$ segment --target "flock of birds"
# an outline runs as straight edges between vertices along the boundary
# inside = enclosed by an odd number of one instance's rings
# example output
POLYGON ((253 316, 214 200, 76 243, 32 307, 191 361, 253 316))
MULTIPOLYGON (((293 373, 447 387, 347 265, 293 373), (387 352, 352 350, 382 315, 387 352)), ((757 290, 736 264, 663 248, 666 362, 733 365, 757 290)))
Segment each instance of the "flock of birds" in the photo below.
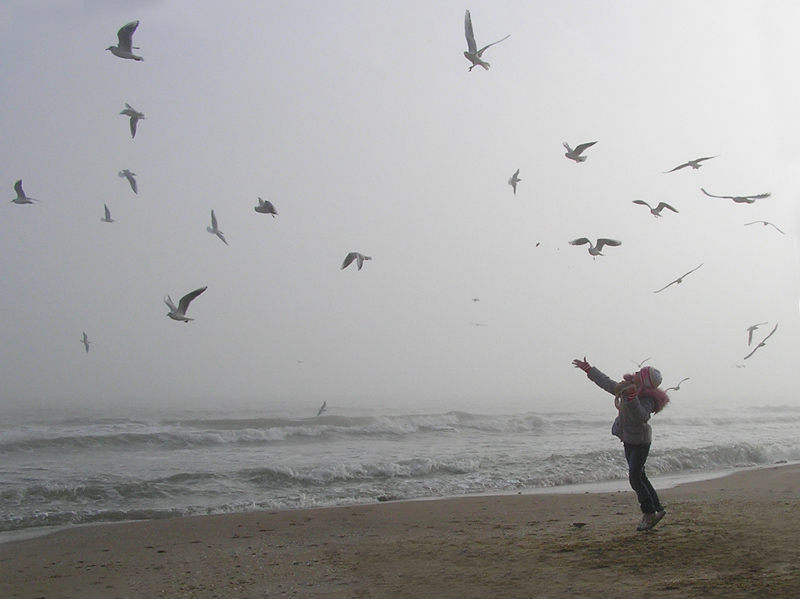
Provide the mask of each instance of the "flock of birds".
MULTIPOLYGON (((482 59, 483 54, 486 49, 507 39, 510 35, 478 49, 475 39, 473 26, 469 9, 465 15, 465 34, 468 48, 463 55, 473 64, 467 70, 471 71, 476 66, 481 66, 487 71, 491 65, 482 59)), ((606 247, 618 247, 623 243, 619 240, 608 238, 597 238, 594 243, 586 236, 569 241, 569 245, 578 246, 588 245, 588 252, 594 260, 597 256, 603 256, 602 250, 606 247)), ((566 150, 565 157, 579 164, 587 160, 586 151, 595 145, 597 141, 579 143, 574 148, 567 142, 562 143, 566 150)), ((770 197, 769 192, 752 195, 713 195, 701 187, 702 193, 709 197, 730 200, 736 203, 753 204, 758 200, 770 197)), ((677 214, 679 210, 664 201, 653 207, 645 200, 636 199, 632 203, 647 207, 654 218, 660 218, 665 209, 677 214)), ((720 156, 714 155, 689 160, 663 173, 672 173, 687 168, 697 170, 707 161, 720 156)), ((702 263, 653 293, 659 293, 673 285, 681 284, 685 277, 703 267, 702 263)), ((523 180, 519 177, 521 169, 517 169, 507 181, 516 196, 518 184, 523 180)), ((777 331, 777 325, 744 359, 749 359, 777 331)), ((761 220, 745 223, 745 226, 756 224, 772 227, 780 233, 785 234, 780 228, 768 221, 761 220)), ((748 328, 748 346, 751 345, 753 332, 761 325, 754 325, 748 328)), ((681 383, 689 378, 685 378, 677 386, 668 388, 668 390, 679 390, 681 383)), ((480 323, 471 323, 480 327, 480 323)))
MULTIPOLYGON (((469 71, 480 65, 486 71, 491 65, 483 59, 484 52, 489 48, 509 38, 510 34, 479 49, 475 39, 471 16, 468 9, 465 13, 464 25, 467 47, 464 55, 471 64, 469 71)), ((126 24, 117 31, 118 44, 107 48, 114 56, 127 60, 144 61, 143 57, 135 53, 139 48, 133 45, 133 37, 139 25, 138 20, 126 24)), ((206 285, 185 294, 176 306, 168 294, 163 299, 169 310, 167 317, 180 322, 187 322, 194 320, 186 315, 190 304, 206 290, 206 285)), ((567 242, 571 245, 580 246, 588 245, 588 252, 592 257, 603 256, 602 250, 606 247, 619 247, 622 241, 602 237, 596 239, 594 243, 587 237, 581 237, 567 242)), ((563 142, 566 158, 580 164, 587 160, 586 152, 595 145, 597 141, 578 143, 574 148, 567 142, 563 142)), ((735 203, 752 204, 758 200, 770 197, 770 193, 762 193, 755 195, 715 195, 701 188, 702 193, 709 197, 731 200, 735 203)), ((139 122, 146 119, 144 114, 125 102, 125 107, 119 114, 128 118, 131 137, 135 139, 139 122)), ((661 218, 665 209, 678 215, 678 210, 664 201, 653 207, 644 200, 635 199, 632 203, 647 207, 654 218, 661 218)), ((342 270, 354 262, 360 271, 365 263, 373 258, 358 252, 349 252, 340 266, 342 270)), ((672 173, 688 168, 696 171, 706 162, 720 155, 692 159, 663 173, 672 173)), ((14 186, 16 197, 10 201, 16 204, 32 204, 40 201, 25 194, 22 180, 18 180, 14 186)), ((274 218, 278 214, 273 203, 258 197, 258 205, 253 208, 257 213, 270 215, 274 218)), ((211 210, 211 224, 206 230, 228 246, 224 233, 220 230, 216 214, 211 210)), ((119 177, 126 179, 132 191, 138 195, 137 175, 127 168, 118 172, 119 177)), ((682 283, 685 277, 703 267, 702 263, 653 293, 659 293, 674 285, 682 283)), ((521 180, 519 169, 507 180, 515 196, 521 180)), ((776 325, 772 330, 744 359, 750 358, 778 330, 776 325)), ((105 223, 115 223, 108 206, 104 204, 104 215, 100 220, 105 223)), ((752 344, 754 331, 766 323, 759 323, 748 328, 748 347, 752 344)), ((745 225, 760 224, 773 227, 781 234, 786 234, 770 221, 752 221, 745 225)), ((87 335, 84 331, 80 341, 88 354, 90 345, 87 335)), ((687 377, 682 380, 668 390, 678 390, 687 377)), ((327 409, 324 403, 317 416, 327 409)), ((487 326, 481 323, 471 323, 477 326, 487 326)))

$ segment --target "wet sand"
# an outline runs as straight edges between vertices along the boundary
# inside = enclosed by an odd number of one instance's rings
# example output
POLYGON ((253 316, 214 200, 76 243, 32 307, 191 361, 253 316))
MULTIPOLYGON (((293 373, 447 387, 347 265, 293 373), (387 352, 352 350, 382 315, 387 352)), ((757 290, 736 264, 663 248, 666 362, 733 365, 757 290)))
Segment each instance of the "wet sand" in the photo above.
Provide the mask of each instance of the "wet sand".
POLYGON ((262 598, 266 597, 351 598, 626 598, 630 597, 679 598, 704 597, 789 599, 800 598, 800 464, 741 471, 726 477, 684 484, 659 491, 668 514, 654 530, 640 533, 634 529, 641 519, 633 492, 533 494, 469 497, 426 501, 388 502, 350 507, 198 517, 71 528, 45 536, 0 544, 0 597, 6 599, 183 598, 262 598))

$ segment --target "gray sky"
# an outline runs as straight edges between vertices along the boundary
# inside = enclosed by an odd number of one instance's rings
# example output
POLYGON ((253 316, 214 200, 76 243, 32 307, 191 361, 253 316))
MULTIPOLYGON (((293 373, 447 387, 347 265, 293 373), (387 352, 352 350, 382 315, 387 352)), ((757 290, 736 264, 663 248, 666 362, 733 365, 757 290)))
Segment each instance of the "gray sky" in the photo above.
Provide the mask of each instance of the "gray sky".
POLYGON ((667 387, 689 376, 674 403, 795 403, 800 349, 798 233, 800 7, 794 2, 681 1, 666 3, 564 1, 456 2, 194 2, 12 1, 0 4, 0 189, 5 190, 0 241, 0 405, 169 405, 202 409, 229 403, 250 407, 391 405, 400 409, 579 409, 599 398, 570 360, 583 356, 615 378, 646 358, 663 372, 667 387), (468 71, 463 21, 469 7, 479 47, 512 34, 484 54, 492 69, 468 71), (139 19, 134 41, 145 62, 124 61, 107 52, 122 24, 139 19), (163 296, 178 297, 205 284, 209 289, 191 305, 189 325, 167 319, 163 296), (581 236, 622 239, 596 259, 567 241, 581 236), (780 323, 775 335, 746 362, 748 325, 766 321, 754 344, 780 323), (562 145, 598 140, 581 165, 566 159, 562 145), (633 199, 670 203, 680 212, 655 219, 633 199), (122 110, 126 101, 146 115, 132 140, 122 110), (701 187, 716 195, 773 194, 750 205, 704 196, 701 187), (374 257, 361 271, 339 267, 350 250, 374 257), (693 158, 718 155, 698 170, 665 171, 693 158), (213 208, 230 246, 205 232, 213 208), (18 178, 38 205, 11 204, 18 178), (277 219, 253 212, 259 196, 275 203, 277 219), (138 174, 138 196, 116 174, 125 167, 138 174), (703 262, 703 268, 657 295, 653 292, 703 262), (522 181, 515 197, 506 181, 518 167, 522 181), (773 221, 785 234, 745 222, 773 221), (104 202, 117 222, 100 223, 104 202), (79 341, 84 330, 92 343, 88 356, 79 341))

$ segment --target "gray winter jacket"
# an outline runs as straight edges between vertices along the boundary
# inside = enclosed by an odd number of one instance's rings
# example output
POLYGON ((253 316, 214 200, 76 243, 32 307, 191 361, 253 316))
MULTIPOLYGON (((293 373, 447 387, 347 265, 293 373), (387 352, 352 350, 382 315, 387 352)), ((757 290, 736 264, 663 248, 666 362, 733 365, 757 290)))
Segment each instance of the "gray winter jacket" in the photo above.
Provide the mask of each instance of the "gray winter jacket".
MULTIPOLYGON (((636 397, 628 402, 624 397, 620 403, 619 414, 612 426, 612 434, 620 438, 624 443, 635 444, 650 444, 652 440, 652 429, 648 422, 655 408, 655 401, 650 397, 642 395, 636 397)), ((589 379, 601 388, 614 395, 615 388, 618 383, 593 366, 587 373, 589 379)))

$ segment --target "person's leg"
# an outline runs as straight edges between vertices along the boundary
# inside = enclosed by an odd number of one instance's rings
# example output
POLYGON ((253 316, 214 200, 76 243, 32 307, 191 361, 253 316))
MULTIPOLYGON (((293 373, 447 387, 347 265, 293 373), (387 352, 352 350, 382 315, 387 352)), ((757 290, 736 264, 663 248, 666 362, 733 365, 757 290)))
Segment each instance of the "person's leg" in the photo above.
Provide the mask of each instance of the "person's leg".
POLYGON ((656 492, 645 473, 645 463, 649 454, 650 444, 645 444, 635 445, 624 443, 626 459, 629 467, 629 481, 631 486, 636 493, 642 512, 646 514, 651 514, 664 511, 656 492))

